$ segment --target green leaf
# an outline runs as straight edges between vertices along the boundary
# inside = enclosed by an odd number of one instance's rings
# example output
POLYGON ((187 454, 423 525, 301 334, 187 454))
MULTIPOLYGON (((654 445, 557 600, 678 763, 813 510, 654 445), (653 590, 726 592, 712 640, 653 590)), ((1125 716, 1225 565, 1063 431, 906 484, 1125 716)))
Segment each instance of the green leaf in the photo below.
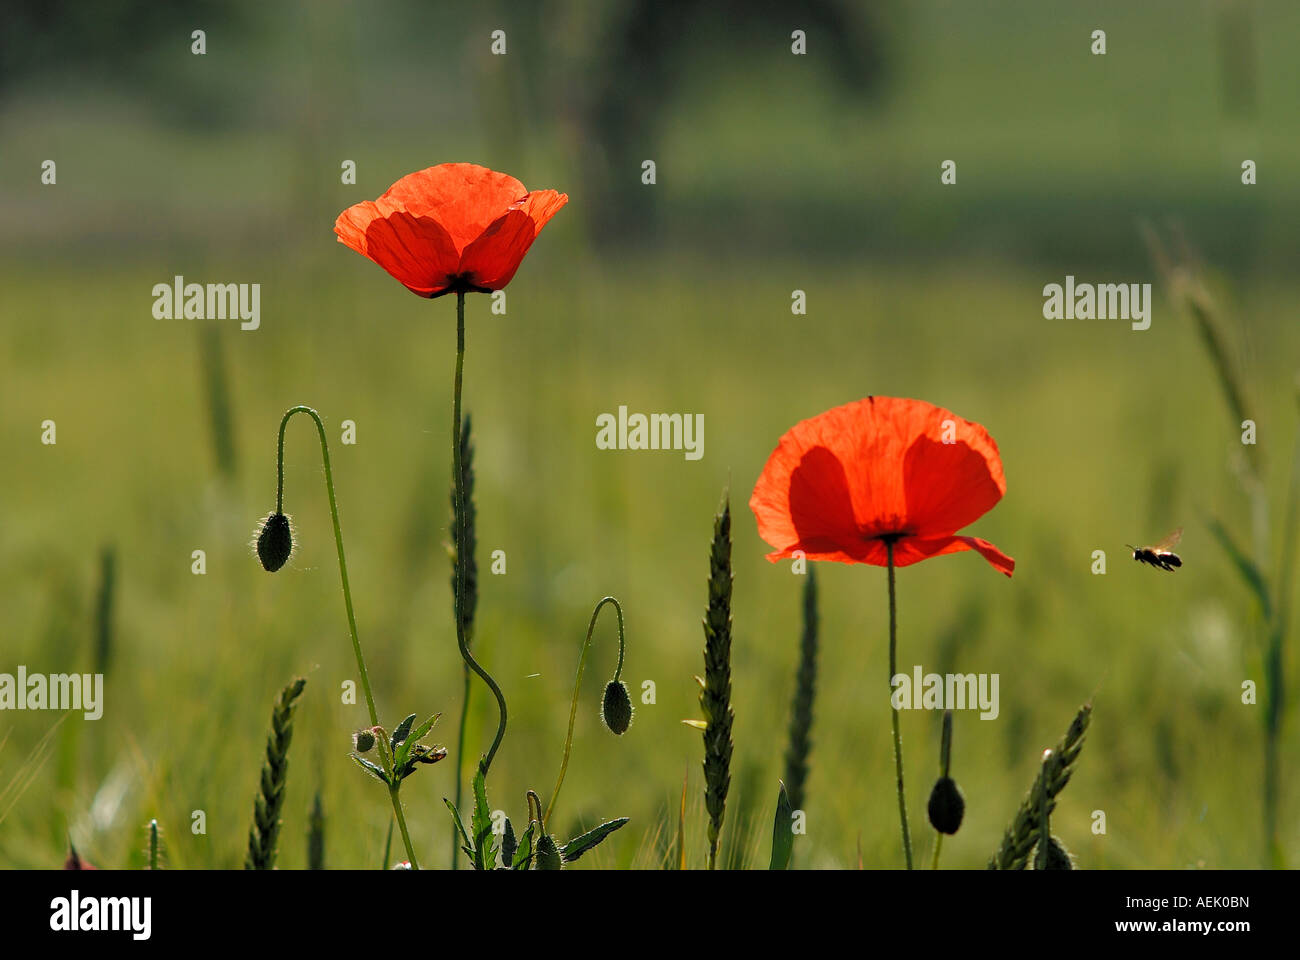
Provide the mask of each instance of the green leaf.
POLYGON ((454 825, 458 833, 466 846, 466 852, 472 856, 472 850, 469 849, 471 842, 461 819, 459 812, 449 799, 444 798, 444 803, 452 814, 454 825))
POLYGON ((787 870, 790 862, 793 842, 792 819, 792 811, 784 782, 779 780, 779 793, 773 828, 771 860, 769 870, 787 870))
POLYGON ((390 747, 395 751, 398 744, 403 743, 408 737, 417 715, 413 714, 406 717, 398 726, 394 731, 390 740, 390 747))
POLYGON ((492 868, 495 852, 492 829, 491 812, 486 795, 485 772, 481 762, 473 782, 475 803, 471 824, 475 852, 474 859, 476 870, 487 870, 492 868))
POLYGON ((411 736, 410 740, 414 742, 418 742, 427 734, 440 718, 441 712, 430 717, 419 726, 411 736))
POLYGON ((412 733, 406 733, 414 715, 405 719, 394 734, 394 738, 401 734, 404 738, 394 750, 394 771, 400 771, 398 778, 403 780, 414 771, 414 761, 410 758, 420 740, 426 735, 442 714, 434 714, 412 733))
POLYGON ((518 844, 511 862, 511 870, 529 870, 533 853, 533 840, 537 821, 531 821, 528 828, 519 840, 518 844))
POLYGON ((381 782, 387 785, 389 781, 387 776, 381 768, 375 764, 359 756, 352 755, 352 759, 358 763, 361 767, 370 773, 381 782))
POLYGON ((1272 606, 1270 601, 1269 590, 1263 576, 1256 565, 1232 539, 1227 530, 1216 520, 1211 520, 1208 525, 1218 539, 1242 578, 1255 594, 1265 621, 1272 622, 1272 606))
POLYGON ((571 840, 561 848, 560 853, 564 862, 573 862, 600 843, 609 835, 629 822, 629 818, 623 817, 606 822, 587 832, 571 840))

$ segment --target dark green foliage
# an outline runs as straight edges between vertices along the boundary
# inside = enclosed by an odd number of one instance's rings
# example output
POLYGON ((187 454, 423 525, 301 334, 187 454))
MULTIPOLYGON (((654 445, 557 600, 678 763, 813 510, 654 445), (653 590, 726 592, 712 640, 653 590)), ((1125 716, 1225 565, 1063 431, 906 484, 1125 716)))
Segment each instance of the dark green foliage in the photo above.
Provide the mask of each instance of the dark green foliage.
POLYGON ((624 817, 601 824, 595 828, 571 840, 560 849, 562 860, 566 863, 578 860, 583 854, 592 849, 600 843, 608 836, 628 823, 628 818, 624 817))
POLYGON ((792 821, 793 809, 785 783, 781 782, 779 786, 778 800, 773 827, 771 860, 769 870, 788 870, 792 852, 794 835, 792 821))

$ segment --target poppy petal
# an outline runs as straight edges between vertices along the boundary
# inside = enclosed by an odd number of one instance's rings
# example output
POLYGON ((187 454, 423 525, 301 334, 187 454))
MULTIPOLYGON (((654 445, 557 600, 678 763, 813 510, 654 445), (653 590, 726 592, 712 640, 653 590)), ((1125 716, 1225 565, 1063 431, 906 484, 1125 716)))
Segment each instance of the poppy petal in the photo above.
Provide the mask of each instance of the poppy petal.
POLYGON ((909 446, 903 459, 903 485, 906 497, 909 531, 923 536, 949 533, 967 526, 992 508, 1004 495, 1006 486, 996 445, 981 426, 964 421, 957 422, 954 415, 941 410, 955 425, 956 440, 948 444, 937 436, 921 435, 909 446))
POLYGON ((983 427, 927 402, 894 397, 870 397, 829 412, 838 414, 826 422, 840 432, 839 444, 848 448, 841 457, 847 467, 858 520, 866 534, 901 532, 928 536, 950 534, 974 521, 994 506, 1005 492, 1005 481, 996 445, 983 427))
POLYGON ((568 197, 553 190, 541 190, 528 194, 519 205, 500 216, 463 250, 458 271, 477 286, 492 290, 503 288, 510 281, 538 233, 554 214, 567 203, 568 197))
POLYGON ((402 210, 416 217, 429 217, 442 224, 448 233, 456 251, 460 253, 500 217, 530 195, 523 184, 512 176, 471 163, 445 163, 408 174, 392 185, 379 201, 381 207, 391 210, 402 210))
POLYGON ((750 499, 750 506, 756 516, 760 536, 777 549, 781 557, 796 547, 809 555, 851 552, 861 549, 864 543, 854 519, 851 497, 843 464, 826 446, 816 446, 803 450, 784 440, 772 455, 750 499))
MULTIPOLYGON (((1011 578, 1016 562, 989 542, 980 538, 967 536, 952 536, 936 538, 905 537, 895 543, 894 562, 896 567, 908 566, 933 557, 970 550, 978 551, 994 568, 1011 578)), ((796 543, 786 548, 768 553, 765 558, 772 562, 790 558, 797 549, 809 560, 858 563, 884 567, 888 565, 888 550, 883 540, 864 541, 855 545, 839 545, 819 540, 796 543)))
MULTIPOLYGON (((1004 553, 991 543, 978 537, 956 535, 930 538, 907 537, 897 542, 895 550, 895 566, 906 566, 933 557, 974 549, 995 568, 1010 578, 1015 568, 1015 560, 1004 553)), ((885 565, 887 561, 885 548, 882 542, 879 549, 880 559, 876 565, 885 565)), ((874 559, 865 562, 873 563, 874 559)))
POLYGON ((379 265, 411 291, 427 298, 446 288, 457 269, 459 258, 449 235, 439 222, 426 217, 417 217, 403 211, 387 210, 382 202, 364 201, 340 213, 334 227, 339 241, 379 265))

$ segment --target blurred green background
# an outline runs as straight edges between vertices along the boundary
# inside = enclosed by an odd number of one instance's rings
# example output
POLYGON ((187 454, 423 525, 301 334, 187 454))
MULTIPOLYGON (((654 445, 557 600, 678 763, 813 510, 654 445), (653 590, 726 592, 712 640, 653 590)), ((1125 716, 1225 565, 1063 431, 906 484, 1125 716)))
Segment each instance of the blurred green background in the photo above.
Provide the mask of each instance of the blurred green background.
MULTIPOLYGON (((556 828, 563 837, 619 814, 633 822, 579 865, 658 867, 674 838, 682 778, 689 774, 687 843, 692 866, 705 859, 700 735, 679 722, 697 716, 708 539, 721 491, 730 484, 735 530, 734 752, 724 863, 765 867, 797 661, 802 578, 766 561, 746 500, 779 435, 799 420, 872 393, 923 398, 986 425, 1004 455, 1008 496, 972 528, 1018 560, 1011 581, 964 553, 899 571, 900 668, 1000 674, 1001 716, 957 715, 953 771, 967 798, 966 824, 944 847, 945 866, 983 867, 1050 746, 1094 695, 1094 726, 1053 826, 1084 868, 1248 867, 1298 862, 1295 710, 1282 710, 1277 844, 1262 827, 1267 621, 1206 523, 1217 517, 1273 585, 1274 604, 1290 614, 1280 577, 1297 421, 1300 98, 1292 59, 1300 12, 1291 2, 957 3, 684 4, 671 15, 645 2, 300 2, 271 4, 6 4, 0 56, 0 604, 0 672, 92 670, 101 550, 117 556, 104 718, 0 713, 0 865, 59 866, 71 840, 97 866, 140 866, 149 818, 159 818, 170 867, 241 866, 273 696, 296 673, 308 678, 293 741, 279 865, 302 867, 312 794, 322 791, 329 866, 379 866, 391 808, 346 754, 365 707, 340 704, 340 683, 354 676, 316 437, 296 420, 287 439, 286 500, 299 542, 288 568, 269 577, 248 549, 255 522, 273 507, 276 427, 288 405, 313 404, 327 421, 360 631, 384 722, 442 710, 433 738, 453 745, 461 692, 447 563, 454 302, 420 300, 333 238, 337 212, 434 162, 471 160, 570 195, 509 286, 505 317, 469 299, 465 402, 476 428, 480 598, 476 648, 510 700, 511 723, 490 779, 491 803, 521 821, 526 788, 548 796, 560 759, 578 650, 593 603, 612 592, 627 609, 627 682, 657 686, 621 741, 600 727, 598 697, 616 656, 613 618, 598 625, 556 828), (1162 279, 1139 229, 1145 221, 1199 270, 1259 444, 1247 452, 1194 319, 1162 279), (261 283, 261 329, 244 333, 236 321, 154 320, 152 287, 179 274, 193 282, 261 283), (1089 282, 1152 282, 1153 322, 1043 320, 1041 289, 1069 273, 1089 282), (595 417, 618 409, 704 414, 705 454, 597 451, 595 417), (1184 570, 1169 576, 1131 563, 1123 544, 1149 542, 1182 523, 1184 570), (1240 184, 1241 160, 1258 162, 1258 186, 1240 184), (507 552, 506 576, 486 573, 495 549, 507 552), (1241 704, 1242 681, 1259 685, 1261 705, 1241 704), (792 290, 807 291, 808 315, 791 315, 792 290), (940 185, 940 162, 957 162, 957 185, 940 185), (1094 28, 1107 31, 1107 55, 1089 53, 1094 28), (807 30, 807 55, 791 55, 793 29, 807 30), (338 442, 343 419, 357 423, 355 446, 338 442), (191 54, 191 30, 206 30, 206 54, 191 54), (57 445, 39 442, 45 419, 57 421, 57 445), (206 550, 207 574, 190 574, 193 550, 206 550), (642 160, 657 162, 657 184, 641 184, 642 160), (42 161, 57 162, 57 184, 41 184, 42 161), (490 54, 495 29, 506 31, 507 55, 490 54), (1089 572, 1096 549, 1107 552, 1107 575, 1089 572), (339 182, 343 161, 356 161, 356 185, 339 182)), ((900 863, 888 715, 885 571, 823 564, 821 651, 802 868, 900 863)), ((454 767, 423 767, 403 791, 416 849, 428 867, 448 863, 454 767)), ((940 715, 913 711, 902 722, 917 856, 929 862, 925 801, 937 769, 940 715)), ((485 687, 474 685, 469 743, 477 756, 497 722, 485 687)))

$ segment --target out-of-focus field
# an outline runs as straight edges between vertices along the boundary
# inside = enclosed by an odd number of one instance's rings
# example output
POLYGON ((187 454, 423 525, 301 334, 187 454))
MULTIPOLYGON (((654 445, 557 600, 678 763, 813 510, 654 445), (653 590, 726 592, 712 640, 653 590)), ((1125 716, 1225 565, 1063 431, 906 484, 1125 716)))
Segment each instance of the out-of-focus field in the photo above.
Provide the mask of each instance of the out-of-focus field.
MULTIPOLYGON (((383 54, 365 8, 334 4, 325 26, 272 23, 239 55, 277 96, 248 102, 246 122, 168 122, 150 114, 147 99, 102 95, 71 78, 2 102, 0 316, 0 673, 90 671, 99 550, 117 548, 115 635, 102 720, 64 719, 22 795, 23 766, 58 715, 0 712, 0 865, 57 866, 71 839, 98 866, 140 865, 148 818, 159 818, 170 867, 241 866, 273 697, 295 673, 309 678, 295 727, 279 865, 302 867, 311 796, 323 792, 329 866, 378 866, 391 813, 382 790, 346 758, 366 708, 340 704, 340 683, 354 676, 317 442, 306 421, 292 423, 286 449, 286 511, 294 516, 299 546, 285 570, 268 576, 249 550, 254 524, 274 506, 276 428, 286 407, 307 402, 326 418, 359 626, 384 723, 442 710, 433 739, 453 745, 461 686, 446 559, 454 301, 423 302, 332 238, 333 216, 413 169, 448 160, 476 160, 572 198, 529 253, 496 317, 484 296, 469 299, 465 401, 475 426, 480 587, 476 651, 507 694, 512 719, 490 780, 491 803, 520 822, 527 788, 548 796, 560 761, 575 665, 592 605, 607 593, 626 605, 629 686, 653 680, 657 697, 618 740, 599 725, 599 694, 617 655, 613 617, 597 626, 556 833, 626 814, 633 822, 582 863, 656 867, 674 832, 682 777, 689 771, 691 863, 704 859, 700 735, 679 722, 696 716, 711 515, 729 484, 735 523, 734 757, 727 862, 765 866, 798 648, 801 578, 768 561, 745 502, 770 451, 794 422, 869 393, 923 398, 986 425, 1003 452, 1008 496, 970 529, 1017 558, 1011 581, 964 553, 899 571, 899 668, 1000 674, 1000 717, 957 716, 953 772, 966 793, 966 823, 943 847, 945 866, 983 867, 1037 769, 1082 702, 1095 696, 1094 726, 1052 825, 1085 868, 1261 866, 1261 707, 1240 704, 1243 679, 1262 685, 1259 615, 1205 523, 1217 516, 1247 545, 1255 542, 1233 465, 1242 446, 1191 320, 1175 307, 1140 242, 1137 221, 1176 219, 1207 259, 1258 432, 1273 511, 1267 557, 1273 565, 1297 426, 1296 215, 1299 97, 1282 44, 1298 27, 1295 8, 1264 4, 1257 20, 1260 116, 1255 124, 1219 123, 1212 16, 1110 6, 1108 57, 1086 55, 1090 21, 1007 4, 1005 32, 951 4, 917 4, 893 28, 898 60, 891 98, 864 106, 810 69, 790 71, 787 38, 714 61, 700 45, 653 148, 660 183, 645 188, 634 169, 613 196, 655 190, 655 229, 631 244, 593 243, 562 110, 515 124, 523 30, 500 65, 485 54, 495 7, 446 42, 456 55, 430 65, 383 54), (216 470, 199 320, 154 320, 151 287, 180 273, 193 282, 261 282, 261 329, 214 322, 228 375, 236 469, 216 470), (1069 273, 1094 282, 1153 282, 1153 323, 1043 320, 1041 288, 1069 273), (623 404, 632 411, 704 414, 704 454, 597 451, 595 417, 623 404), (1183 569, 1173 576, 1136 566, 1124 550, 1184 524, 1183 569), (1242 157, 1260 160, 1260 185, 1239 185, 1242 157), (958 160, 958 186, 938 185, 940 160, 958 160), (357 186, 338 184, 341 160, 357 160, 357 186), (58 185, 38 184, 45 158, 58 160, 58 185), (808 315, 791 316, 791 290, 807 291, 808 315), (356 421, 356 445, 339 443, 342 420, 356 421), (40 444, 45 419, 57 421, 57 445, 40 444), (506 575, 486 571, 496 549, 507 555, 506 575), (1098 548, 1109 558, 1106 576, 1089 571, 1098 548)), ((885 571, 821 565, 822 639, 802 867, 856 865, 901 865, 888 717, 885 571)), ((451 761, 419 770, 402 791, 417 852, 432 867, 448 863, 451 761)), ((913 712, 902 723, 917 855, 929 862, 925 800, 936 772, 940 714, 913 712)), ((1290 863, 1300 860, 1294 710, 1282 735, 1281 846, 1290 863)), ((489 694, 475 683, 470 744, 485 750, 496 724, 489 694)), ((175 57, 175 69, 235 72, 211 38, 206 58, 175 57)))

